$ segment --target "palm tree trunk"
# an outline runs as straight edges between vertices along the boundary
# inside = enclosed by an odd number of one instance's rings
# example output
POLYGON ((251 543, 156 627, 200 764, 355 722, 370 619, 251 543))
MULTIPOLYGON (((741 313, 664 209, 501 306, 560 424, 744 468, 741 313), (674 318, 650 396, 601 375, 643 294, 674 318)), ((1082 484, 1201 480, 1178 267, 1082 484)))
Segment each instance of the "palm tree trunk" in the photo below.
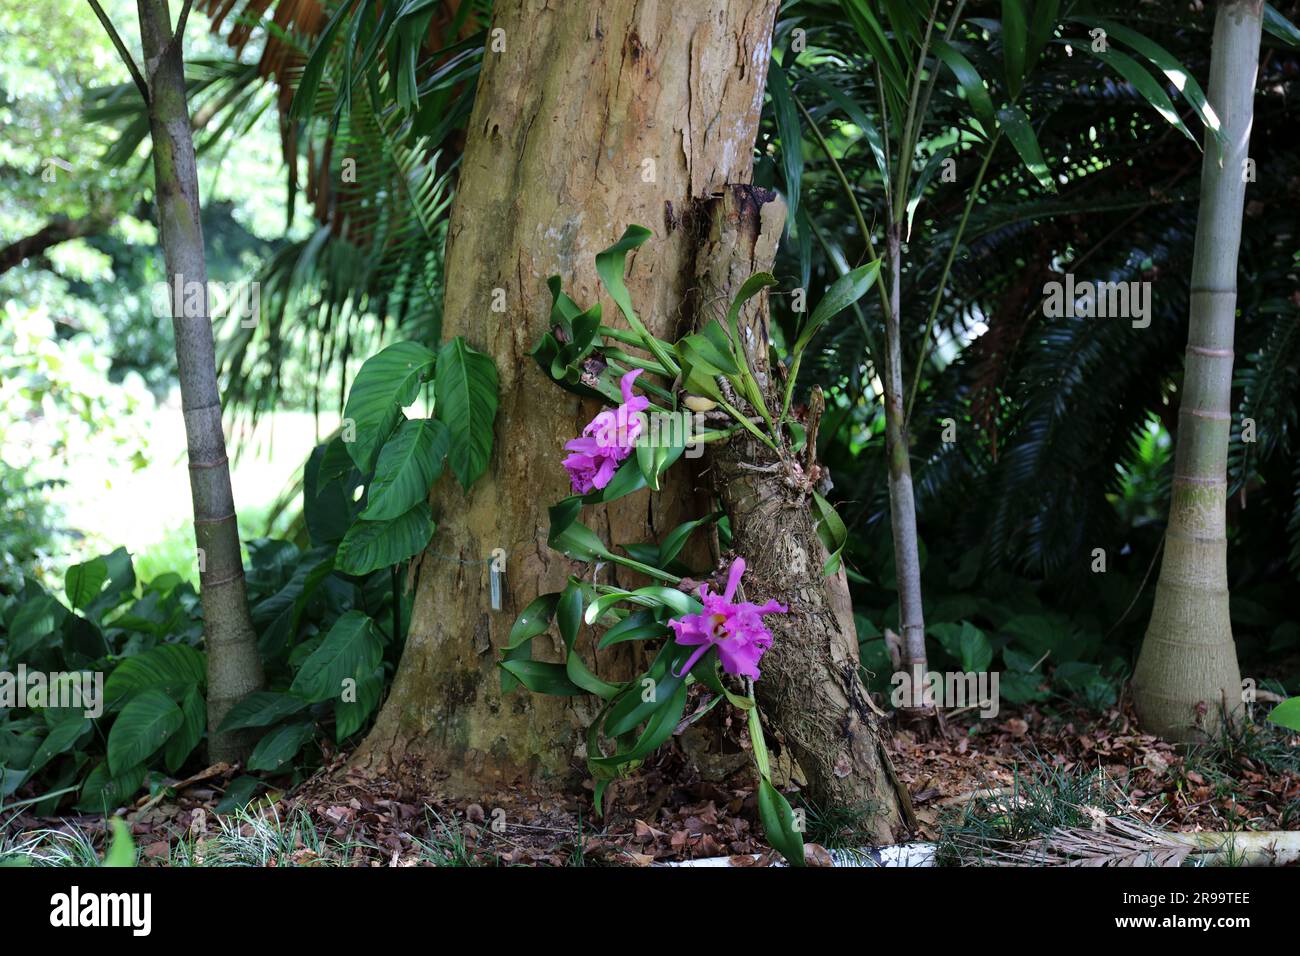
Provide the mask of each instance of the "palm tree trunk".
POLYGON ((1143 728, 1170 739, 1191 742, 1218 727, 1221 713, 1231 714, 1240 707, 1241 682, 1229 617, 1225 522, 1237 265, 1245 188, 1244 166, 1247 159, 1262 20, 1262 0, 1229 0, 1219 6, 1213 38, 1209 101, 1222 124, 1223 148, 1207 133, 1191 285, 1189 332, 1168 527, 1153 611, 1133 679, 1135 705, 1143 728))
POLYGON ((174 40, 167 0, 137 0, 148 93, 159 226, 169 286, 173 291, 173 327, 185 426, 207 652, 208 753, 213 762, 238 760, 247 753, 247 734, 220 734, 215 731, 227 711, 240 699, 263 686, 263 672, 247 604, 244 575, 216 375, 213 333, 207 307, 207 276, 200 216, 198 177, 185 91, 180 27, 174 40), (202 289, 202 315, 186 315, 187 290, 202 289))
MULTIPOLYGON (((905 422, 900 330, 901 226, 895 222, 889 228, 887 239, 887 266, 890 277, 890 307, 885 317, 886 363, 884 376, 888 483, 902 644, 901 669, 911 677, 910 685, 919 694, 927 666, 915 500, 905 422)), ((931 713, 915 701, 903 708, 903 715, 913 722, 931 713)))

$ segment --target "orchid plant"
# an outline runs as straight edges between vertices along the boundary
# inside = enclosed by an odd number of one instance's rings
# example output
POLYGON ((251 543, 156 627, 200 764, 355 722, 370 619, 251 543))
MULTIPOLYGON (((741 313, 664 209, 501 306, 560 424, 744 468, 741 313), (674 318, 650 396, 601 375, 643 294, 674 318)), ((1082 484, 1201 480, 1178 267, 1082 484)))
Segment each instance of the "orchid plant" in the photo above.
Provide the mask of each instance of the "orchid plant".
MULTIPOLYGON (((723 700, 744 713, 759 777, 758 809, 769 843, 794 865, 803 865, 803 840, 790 803, 772 783, 768 753, 753 693, 763 655, 774 643, 764 617, 789 611, 773 599, 758 604, 743 599, 744 556, 733 557, 724 575, 694 572, 679 559, 694 531, 716 524, 719 552, 730 532, 721 511, 685 522, 654 543, 607 544, 579 518, 584 507, 605 504, 644 489, 659 491, 663 474, 691 445, 727 439, 745 429, 780 457, 797 453, 804 436, 790 409, 793 374, 779 404, 769 404, 741 349, 738 318, 746 301, 777 282, 768 272, 754 275, 742 285, 723 322, 713 320, 673 344, 651 335, 637 316, 624 282, 627 255, 650 237, 649 229, 631 225, 620 240, 595 258, 599 277, 629 328, 604 324, 599 302, 584 310, 562 291, 559 277, 549 279, 552 301, 550 327, 531 354, 561 388, 610 403, 564 448, 570 454, 559 463, 568 473, 573 493, 549 508, 549 546, 572 559, 593 565, 589 576, 571 576, 562 591, 541 595, 528 605, 512 627, 501 661, 503 688, 561 695, 594 694, 604 702, 587 735, 587 766, 595 782, 595 805, 600 814, 609 782, 635 769, 681 727, 702 718, 723 700), (583 625, 604 628, 595 646, 599 651, 627 641, 661 642, 648 668, 633 680, 613 685, 595 674, 575 648, 583 625), (646 433, 647 414, 703 414, 707 426, 699 430, 673 429, 666 438, 646 433), (647 576, 658 583, 630 590, 597 582, 595 573, 608 562, 647 576), (530 645, 554 623, 567 652, 563 663, 532 660, 530 645), (690 686, 701 685, 707 697, 690 715, 685 714, 690 686), (715 590, 706 578, 724 578, 721 592, 715 590)), ((876 279, 879 265, 872 261, 835 283, 804 325, 791 353, 792 373, 819 326, 862 296, 876 279)), ((827 501, 815 496, 823 538, 832 557, 825 572, 836 569, 844 527, 827 501)))

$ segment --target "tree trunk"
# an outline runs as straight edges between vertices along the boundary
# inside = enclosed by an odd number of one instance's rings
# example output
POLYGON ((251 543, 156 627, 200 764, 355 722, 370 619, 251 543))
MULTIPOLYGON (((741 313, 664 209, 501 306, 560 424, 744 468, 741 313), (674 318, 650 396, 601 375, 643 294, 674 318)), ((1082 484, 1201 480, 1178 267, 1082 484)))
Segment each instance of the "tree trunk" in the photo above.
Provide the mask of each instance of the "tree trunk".
MULTIPOLYGON (((803 464, 789 454, 781 459, 746 431, 715 448, 710 456, 715 485, 731 523, 733 549, 748 562, 743 586, 748 600, 776 600, 788 607, 788 614, 766 617, 775 641, 761 661, 762 677, 755 684, 760 711, 785 741, 806 777, 808 795, 816 807, 855 810, 877 843, 894 843, 915 825, 908 794, 894 774, 860 676, 857 640, 844 573, 827 578, 822 572, 826 558, 809 505, 816 422, 809 421, 809 446, 803 464)), ((770 271, 785 217, 785 206, 772 192, 748 186, 733 186, 708 206, 705 237, 698 254, 697 324, 724 318, 730 302, 752 273, 770 271)), ((769 369, 767 296, 765 292, 746 303, 738 321, 748 360, 770 408, 779 409, 781 399, 769 369)))
MULTIPOLYGON (((631 259, 627 287, 650 332, 675 338, 694 273, 696 235, 682 223, 696 200, 750 179, 777 0, 700 0, 689 4, 634 0, 575 0, 559 5, 536 0, 505 0, 496 10, 469 130, 448 237, 444 330, 492 356, 500 373, 500 404, 492 466, 467 495, 444 479, 433 493, 439 528, 417 571, 416 596, 406 649, 390 696, 357 760, 380 769, 406 767, 420 779, 436 773, 448 795, 477 796, 488 786, 566 776, 582 761, 580 729, 596 715, 590 702, 500 691, 499 650, 520 610, 538 594, 558 590, 580 566, 547 549, 547 506, 568 494, 562 443, 577 434, 596 409, 557 389, 527 355, 547 327, 550 302, 545 280, 557 273, 568 293, 585 306, 601 295, 593 258, 634 222, 656 233, 631 259), (497 547, 507 554, 501 611, 490 609, 488 561, 497 547), (491 311, 494 289, 506 290, 507 315, 491 311)), ((660 495, 630 497, 585 515, 614 545, 650 540, 703 510, 679 473, 660 495)), ((598 654, 595 669, 614 680, 633 676, 631 651, 617 647, 598 654)), ((534 655, 563 660, 558 639, 548 653, 539 637, 534 655)), ((628 582, 625 573, 601 568, 600 580, 628 582)), ((618 313, 606 298, 606 322, 618 313)))
POLYGON ((916 697, 902 708, 902 714, 910 723, 918 724, 934 712, 920 700, 927 665, 914 489, 910 461, 910 448, 906 430, 901 349, 901 227, 896 223, 890 226, 887 236, 887 264, 889 275, 890 308, 885 318, 885 365, 883 378, 886 427, 886 446, 892 539, 894 544, 896 583, 899 600, 899 621, 902 639, 901 670, 910 676, 908 684, 916 697))
POLYGON ((1220 4, 1214 29, 1208 100, 1222 124, 1225 143, 1221 149, 1210 134, 1206 136, 1190 298, 1190 321, 1168 526, 1152 615, 1133 678, 1134 701, 1144 729, 1179 742, 1201 739, 1220 725, 1220 716, 1240 709, 1241 683, 1229 615, 1225 521, 1237 264, 1262 16, 1261 0, 1233 0, 1220 4))
POLYGON ((173 293, 172 309, 178 372, 186 434, 207 658, 208 751, 211 761, 234 761, 248 754, 248 733, 222 734, 215 730, 231 706, 263 685, 262 667, 247 604, 242 561, 217 382, 212 327, 207 308, 207 277, 200 213, 198 177, 185 91, 181 31, 173 38, 167 0, 137 0, 141 37, 150 94, 149 110, 160 235, 168 280, 173 293), (203 307, 200 315, 186 315, 189 289, 201 290, 203 307))

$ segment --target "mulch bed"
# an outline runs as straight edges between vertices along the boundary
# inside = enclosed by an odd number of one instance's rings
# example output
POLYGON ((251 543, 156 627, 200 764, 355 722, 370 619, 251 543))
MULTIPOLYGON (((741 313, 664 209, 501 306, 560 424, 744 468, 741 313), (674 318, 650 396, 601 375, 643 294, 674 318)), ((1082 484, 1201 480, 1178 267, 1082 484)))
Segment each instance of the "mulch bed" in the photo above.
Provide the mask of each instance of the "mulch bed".
MULTIPOLYGON (((742 856, 753 866, 773 861, 757 823, 751 771, 742 767, 721 783, 702 779, 676 747, 669 747, 632 777, 610 788, 605 819, 594 820, 590 789, 560 794, 515 788, 485 794, 475 803, 450 802, 435 792, 413 792, 409 784, 348 768, 344 755, 334 755, 322 770, 291 794, 271 794, 281 821, 304 809, 319 831, 346 845, 319 855, 305 844, 272 861, 275 865, 337 865, 400 866, 474 863, 485 865, 645 865, 705 857, 742 856)), ((1129 710, 1115 708, 1103 714, 1051 713, 1032 708, 1005 709, 997 720, 981 721, 972 714, 949 721, 947 735, 923 741, 902 730, 891 741, 896 770, 911 792, 924 841, 936 837, 941 816, 955 811, 954 797, 984 788, 1009 787, 1040 763, 1062 770, 1104 771, 1129 801, 1123 812, 1168 830, 1300 829, 1300 776, 1293 772, 1271 773, 1244 757, 1207 775, 1206 763, 1138 730, 1129 710)), ((219 830, 212 812, 235 771, 220 765, 193 777, 163 799, 142 799, 127 814, 144 865, 165 865, 177 837, 187 832, 199 845, 219 830)), ((103 833, 103 817, 82 816, 42 819, 21 813, 4 824, 9 834, 74 825, 89 833, 103 833)), ((852 842, 852 833, 839 833, 837 842, 852 842)))

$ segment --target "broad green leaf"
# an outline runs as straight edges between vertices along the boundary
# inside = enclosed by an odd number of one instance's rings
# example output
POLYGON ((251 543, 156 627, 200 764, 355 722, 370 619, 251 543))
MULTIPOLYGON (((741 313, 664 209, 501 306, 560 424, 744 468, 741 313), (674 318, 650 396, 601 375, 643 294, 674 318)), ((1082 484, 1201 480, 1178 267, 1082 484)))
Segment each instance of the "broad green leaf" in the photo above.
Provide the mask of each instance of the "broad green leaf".
POLYGON ((652 639, 665 636, 670 633, 670 628, 658 621, 654 610, 648 608, 632 612, 621 621, 608 629, 601 638, 598 644, 599 649, 627 641, 652 639))
POLYGON ((48 733, 36 750, 27 769, 28 775, 34 775, 52 759, 72 749, 75 743, 87 729, 91 727, 91 720, 79 716, 75 719, 62 720, 52 725, 48 733))
POLYGON ((108 762, 104 760, 93 768, 81 788, 77 809, 90 813, 107 814, 128 801, 143 785, 146 773, 145 767, 141 764, 127 769, 116 775, 110 773, 108 762))
POLYGON ((344 426, 355 428, 355 440, 347 442, 347 449, 358 469, 366 476, 371 472, 380 449, 402 417, 402 409, 416 401, 421 385, 434 370, 435 354, 416 342, 396 342, 365 361, 350 389, 344 411, 344 426))
POLYGON ((161 644, 141 654, 124 659, 111 671, 105 683, 104 695, 110 710, 132 695, 147 690, 160 690, 177 699, 181 698, 190 686, 204 684, 206 679, 206 658, 203 653, 185 644, 161 644))
POLYGON ((667 534, 659 545, 658 558, 658 566, 663 568, 676 559, 693 532, 698 528, 711 522, 722 516, 720 512, 682 523, 667 534))
POLYGON ((351 700, 341 698, 335 702, 335 731, 336 741, 340 743, 363 727, 366 721, 378 706, 382 695, 383 685, 383 666, 376 668, 374 672, 363 680, 358 680, 353 694, 347 695, 351 700))
POLYGON ((452 469, 463 489, 468 489, 487 467, 492 450, 494 425, 498 404, 498 380, 496 368, 490 357, 469 347, 463 338, 458 336, 445 344, 439 355, 435 389, 437 419, 448 427, 450 440, 448 458, 452 469))
POLYGON ((202 738, 206 722, 206 709, 204 697, 198 685, 193 685, 186 693, 180 705, 183 718, 183 723, 167 741, 164 751, 164 764, 170 773, 175 773, 184 763, 197 746, 202 738))
POLYGON ((247 770, 273 772, 279 770, 296 756, 306 742, 313 738, 314 732, 314 723, 308 720, 277 727, 268 732, 259 742, 251 754, 247 763, 247 770))
POLYGON ((158 689, 149 689, 135 696, 127 703, 113 724, 108 736, 107 755, 110 770, 115 776, 138 764, 142 764, 164 744, 184 723, 184 714, 168 694, 158 689))
POLYGON ((536 597, 519 616, 512 627, 503 650, 514 650, 546 631, 554 617, 560 596, 560 592, 553 592, 536 597))
POLYGON ((548 541, 549 547, 575 560, 592 561, 601 558, 608 558, 609 552, 598 536, 583 524, 568 514, 562 503, 549 509, 551 520, 548 541))
POLYGON ((679 645, 674 642, 666 642, 649 669, 630 683, 629 691, 612 704, 604 725, 604 733, 611 737, 618 737, 634 729, 654 712, 672 701, 686 677, 676 672, 695 649, 679 645))
POLYGON ((333 625, 324 640, 303 664, 293 681, 289 692, 312 702, 338 700, 344 692, 344 681, 350 679, 359 683, 370 676, 382 660, 383 647, 370 618, 360 610, 351 610, 342 615, 333 625))
POLYGON ((1295 731, 1300 732, 1300 697, 1292 697, 1275 706, 1269 714, 1267 719, 1272 722, 1288 728, 1295 731))
POLYGON ((785 180, 788 215, 791 220, 797 215, 800 199, 803 166, 802 135, 799 116, 785 72, 776 61, 772 60, 769 65, 767 90, 771 98, 779 139, 782 168, 785 180))
MULTIPOLYGON (((684 712, 688 687, 683 683, 679 683, 663 705, 658 707, 650 714, 645 727, 633 746, 627 751, 621 750, 611 757, 589 756, 588 761, 589 766, 619 769, 630 762, 643 760, 648 757, 671 737, 684 712)), ((634 685, 631 691, 635 693, 637 689, 634 685)))
POLYGON ((676 616, 699 612, 702 606, 697 599, 679 590, 662 586, 648 586, 631 591, 621 591, 600 595, 587 609, 585 616, 586 623, 593 624, 600 620, 609 609, 620 603, 625 602, 651 608, 663 607, 668 609, 676 616))
POLYGON ((442 422, 434 419, 408 419, 401 424, 394 435, 384 444, 379 454, 374 478, 367 490, 367 505, 360 515, 362 519, 376 521, 396 518, 428 498, 431 487, 441 473, 450 440, 449 430, 442 422))
POLYGON ((1051 192, 1056 192, 1056 187, 1027 116, 1017 106, 1008 106, 998 111, 997 116, 999 126, 1009 139, 1024 163, 1043 188, 1051 192))
POLYGON ((576 652, 576 642, 583 620, 583 610, 584 594, 581 585, 571 581, 562 593, 556 609, 556 622, 567 651, 565 667, 568 678, 576 685, 591 693, 610 700, 619 692, 620 688, 597 677, 576 652))
POLYGON ((65 575, 64 591, 73 609, 82 609, 89 605, 99 594, 108 578, 109 572, 108 565, 104 557, 97 557, 90 561, 69 567, 65 575))
POLYGON ((226 787, 223 798, 214 808, 214 812, 220 815, 233 813, 247 805, 256 793, 265 785, 259 778, 249 775, 242 775, 233 780, 226 787))
POLYGON ((553 663, 528 660, 503 660, 498 665, 529 690, 538 693, 561 696, 580 696, 588 692, 572 682, 568 676, 565 665, 553 663))
POLYGON ((959 640, 960 660, 964 672, 971 673, 981 673, 987 671, 992 661, 993 649, 985 634, 978 628, 968 622, 963 622, 959 640))
POLYGON ((358 576, 405 561, 424 550, 432 537, 435 527, 432 520, 430 507, 426 502, 422 502, 395 519, 380 521, 359 520, 354 523, 339 546, 335 560, 335 568, 343 573, 358 576))
POLYGON ((309 701, 287 693, 267 691, 258 691, 248 695, 231 707, 220 724, 219 731, 226 732, 248 728, 270 726, 309 707, 309 701))
POLYGON ((986 133, 991 135, 994 128, 994 110, 988 88, 976 69, 965 56, 943 39, 935 39, 932 45, 936 56, 951 70, 973 111, 986 133))
POLYGON ((768 843, 782 855, 791 867, 801 867, 805 865, 803 837, 796 827, 793 810, 787 800, 772 784, 766 776, 761 776, 758 794, 758 811, 768 843))

